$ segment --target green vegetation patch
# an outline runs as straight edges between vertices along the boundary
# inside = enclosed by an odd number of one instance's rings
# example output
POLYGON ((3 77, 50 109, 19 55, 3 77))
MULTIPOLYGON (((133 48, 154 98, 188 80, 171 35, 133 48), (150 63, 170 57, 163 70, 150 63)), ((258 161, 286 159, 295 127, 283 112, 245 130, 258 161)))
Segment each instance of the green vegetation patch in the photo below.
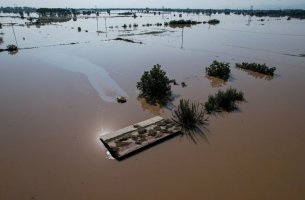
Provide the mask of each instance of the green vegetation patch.
POLYGON ((236 63, 236 67, 239 68, 247 70, 249 70, 259 73, 267 75, 273 76, 276 69, 276 67, 272 67, 270 68, 266 66, 266 64, 249 63, 243 62, 242 64, 238 63, 236 63))
POLYGON ((18 47, 15 45, 8 45, 7 47, 7 51, 11 52, 18 51, 18 47))
POLYGON ((228 80, 230 73, 230 68, 229 63, 219 62, 215 60, 214 60, 212 64, 208 67, 206 67, 206 74, 209 76, 211 76, 219 78, 225 80, 225 81, 228 80))
POLYGON ((168 25, 173 28, 180 27, 190 27, 191 25, 195 25, 203 23, 201 22, 194 21, 188 20, 173 20, 169 22, 168 25))
POLYGON ((177 108, 174 111, 172 115, 172 119, 182 130, 187 131, 192 131, 198 129, 198 126, 201 126, 207 124, 208 119, 205 115, 204 109, 202 105, 196 102, 191 102, 193 101, 181 99, 179 104, 177 108))
POLYGON ((212 25, 216 25, 220 23, 220 20, 216 19, 212 19, 208 21, 208 24, 212 25))
POLYGON ((141 92, 140 96, 142 96, 150 103, 154 104, 159 103, 157 104, 163 105, 167 103, 170 99, 171 93, 171 82, 169 78, 167 77, 166 72, 161 69, 161 65, 158 64, 153 66, 153 68, 149 71, 145 71, 141 78, 139 82, 137 82, 137 87, 140 91, 141 92))
POLYGON ((205 110, 209 113, 219 112, 224 111, 230 112, 238 108, 236 104, 236 102, 240 102, 244 101, 244 97, 243 92, 237 90, 233 88, 230 88, 225 91, 223 91, 219 90, 216 94, 208 97, 208 101, 204 104, 205 110))

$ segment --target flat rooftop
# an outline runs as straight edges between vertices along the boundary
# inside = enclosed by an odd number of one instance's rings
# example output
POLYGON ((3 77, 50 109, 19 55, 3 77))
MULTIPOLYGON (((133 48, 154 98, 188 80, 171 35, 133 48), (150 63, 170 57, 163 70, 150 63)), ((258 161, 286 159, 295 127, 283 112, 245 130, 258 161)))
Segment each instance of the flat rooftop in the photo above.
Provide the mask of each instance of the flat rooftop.
POLYGON ((105 146, 109 151, 113 157, 119 160, 123 159, 148 148, 174 136, 180 134, 180 129, 175 123, 168 119, 163 119, 160 115, 146 120, 126 127, 111 133, 99 137, 105 146))

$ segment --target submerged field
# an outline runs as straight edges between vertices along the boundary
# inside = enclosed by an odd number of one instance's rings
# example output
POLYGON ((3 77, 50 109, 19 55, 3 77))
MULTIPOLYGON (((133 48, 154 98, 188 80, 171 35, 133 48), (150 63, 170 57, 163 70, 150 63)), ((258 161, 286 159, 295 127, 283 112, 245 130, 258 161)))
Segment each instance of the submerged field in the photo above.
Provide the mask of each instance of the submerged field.
MULTIPOLYGON (((14 28, 20 50, 15 54, 0 52, 0 199, 124 199, 229 199, 236 200, 278 199, 302 200, 305 195, 305 95, 303 91, 305 86, 305 20, 277 18, 252 18, 236 15, 213 15, 210 19, 220 19, 219 25, 199 24, 183 28, 158 26, 153 24, 178 20, 208 21, 211 17, 203 15, 184 14, 180 19, 178 13, 168 13, 163 15, 143 14, 135 19, 131 17, 95 18, 80 17, 75 21, 39 26, 22 26, 26 20, 7 17, 0 17, 0 23, 17 23, 14 28), (209 124, 203 135, 177 137, 120 162, 109 158, 107 151, 100 141, 99 136, 158 115, 167 118, 171 117, 171 111, 181 98, 207 102, 208 96, 232 86, 244 92, 246 102, 239 104, 239 110, 232 113, 224 113, 209 116, 209 124), (144 71, 149 70, 154 64, 160 64, 170 79, 175 79, 179 85, 171 87, 175 97, 171 105, 164 108, 152 106, 140 97, 136 86, 144 71), (230 63, 231 73, 227 81, 205 76, 205 70, 214 60, 230 63), (235 63, 265 63, 269 66, 277 68, 273 77, 267 76, 235 67, 235 63), (126 96, 127 103, 119 105, 116 101, 117 96, 126 96), (154 25, 147 27, 147 22, 154 25), (183 81, 187 86, 181 87, 183 81)), ((15 43, 12 27, 6 24, 0 31, 0 49, 15 43)))

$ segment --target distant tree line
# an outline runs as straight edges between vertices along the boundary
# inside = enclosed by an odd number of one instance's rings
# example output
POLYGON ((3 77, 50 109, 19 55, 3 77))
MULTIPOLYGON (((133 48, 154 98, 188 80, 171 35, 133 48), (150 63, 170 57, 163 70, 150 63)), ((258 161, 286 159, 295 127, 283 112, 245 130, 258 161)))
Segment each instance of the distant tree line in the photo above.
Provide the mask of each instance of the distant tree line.
MULTIPOLYGON (((44 16, 42 17, 49 16, 53 17, 55 16, 59 17, 63 17, 67 16, 72 15, 72 9, 55 8, 40 8, 36 10, 36 11, 39 16, 44 16)), ((76 12, 75 9, 74 10, 73 8, 74 12, 76 12)))
POLYGON ((26 12, 24 13, 36 12, 41 15, 51 15, 64 16, 72 14, 74 15, 81 14, 88 15, 99 12, 106 12, 109 14, 113 11, 123 10, 131 13, 135 12, 146 13, 150 13, 171 12, 190 13, 210 15, 217 14, 223 14, 228 15, 232 14, 243 15, 248 15, 260 17, 289 17, 294 18, 305 19, 305 10, 299 9, 274 10, 262 10, 240 9, 188 9, 190 8, 184 9, 158 8, 98 8, 100 9, 93 8, 89 9, 85 8, 72 9, 68 8, 67 9, 59 8, 41 8, 37 9, 28 7, 0 7, 0 12, 5 13, 15 13, 26 12))
POLYGON ((305 10, 255 10, 249 13, 247 13, 253 16, 262 17, 268 17, 266 16, 273 17, 284 17, 286 16, 290 17, 295 18, 305 19, 305 10))
POLYGON ((15 13, 17 14, 21 12, 28 13, 36 12, 36 8, 26 7, 0 7, 0 12, 5 13, 15 13))

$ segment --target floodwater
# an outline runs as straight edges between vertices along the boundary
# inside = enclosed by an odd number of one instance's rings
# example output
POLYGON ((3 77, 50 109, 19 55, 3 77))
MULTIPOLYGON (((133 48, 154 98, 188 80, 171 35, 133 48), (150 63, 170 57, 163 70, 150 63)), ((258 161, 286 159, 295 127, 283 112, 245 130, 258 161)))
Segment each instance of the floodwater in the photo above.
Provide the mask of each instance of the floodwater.
MULTIPOLYGON (((20 48, 38 47, 31 49, 24 49, 13 55, 6 52, 0 54, 0 200, 26 199, 63 200, 94 199, 200 199, 255 200, 259 199, 278 200, 303 200, 305 196, 305 92, 305 58, 299 55, 305 54, 305 21, 295 19, 288 21, 284 18, 265 18, 263 22, 254 16, 249 23, 248 17, 232 15, 213 15, 212 18, 220 19, 221 23, 216 26, 201 24, 187 28, 142 27, 142 24, 168 21, 180 18, 171 14, 161 15, 145 14, 137 18, 80 18, 75 22, 71 21, 59 24, 38 27, 14 26, 18 43, 20 48), (195 137, 179 136, 120 162, 109 158, 107 151, 99 140, 99 136, 157 115, 171 117, 171 108, 162 108, 151 106, 138 96, 136 85, 144 71, 149 69, 155 64, 161 64, 170 78, 175 78, 178 83, 185 82, 188 87, 172 86, 176 98, 172 105, 176 105, 181 97, 203 102, 217 91, 231 86, 243 91, 247 101, 239 105, 240 111, 210 117, 205 137, 195 137), (205 77, 204 70, 214 59, 231 63, 231 77, 227 83, 205 77), (234 66, 236 62, 258 62, 277 67, 276 75, 272 78, 238 69, 234 66), (143 45, 111 40, 123 34, 134 34, 122 37, 143 42, 143 45), (127 104, 118 104, 115 100, 118 95, 127 96, 127 104), (138 28, 128 28, 124 30, 121 26, 138 23, 138 28), (166 31, 159 34, 141 34, 149 31, 166 31), (97 34, 96 29, 105 32, 97 34), (82 32, 76 31, 80 25, 82 32), (73 45, 60 44, 78 43, 73 45)), ((3 40, 0 49, 15 42, 11 26, 4 26, 0 31, 3 40)), ((183 19, 208 20, 209 16, 184 14, 183 19)), ((16 22, 22 25, 25 21, 13 18, 0 18, 1 22, 16 22)))

